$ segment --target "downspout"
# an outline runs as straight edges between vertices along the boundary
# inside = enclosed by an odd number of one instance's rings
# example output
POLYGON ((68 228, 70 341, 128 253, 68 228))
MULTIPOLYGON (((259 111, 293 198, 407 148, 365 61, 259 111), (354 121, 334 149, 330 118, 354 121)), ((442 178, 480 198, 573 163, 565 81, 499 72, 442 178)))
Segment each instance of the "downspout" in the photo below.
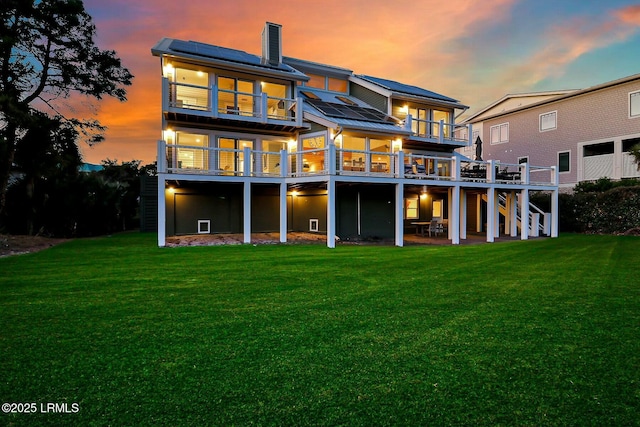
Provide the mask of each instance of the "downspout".
POLYGON ((461 112, 460 113, 454 116, 454 124, 456 120, 470 108, 466 106, 461 110, 461 112))

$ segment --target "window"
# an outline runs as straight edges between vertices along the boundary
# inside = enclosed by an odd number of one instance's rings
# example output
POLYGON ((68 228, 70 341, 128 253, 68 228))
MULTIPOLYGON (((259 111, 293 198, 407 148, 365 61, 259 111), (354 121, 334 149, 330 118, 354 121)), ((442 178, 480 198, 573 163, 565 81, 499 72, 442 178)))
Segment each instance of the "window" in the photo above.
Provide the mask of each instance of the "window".
POLYGON ((564 152, 559 152, 558 155, 558 171, 561 172, 569 172, 570 170, 570 154, 569 150, 564 152))
POLYGON ((439 137, 440 133, 439 131, 440 127, 440 121, 443 121, 445 126, 444 125, 443 132, 445 137, 450 137, 451 126, 447 126, 450 122, 450 114, 448 111, 432 110, 433 120, 432 128, 432 133, 433 137, 439 137))
POLYGON ((347 81, 343 79, 339 79, 330 77, 328 79, 328 89, 329 91, 346 93, 347 91, 347 81))
POLYGON ((410 108, 409 113, 412 117, 412 121, 411 123, 412 127, 412 131, 415 135, 423 137, 427 137, 427 128, 428 110, 419 108, 410 108))
POLYGON ((540 132, 557 129, 557 111, 553 111, 548 113, 540 114, 539 119, 539 126, 540 132))
POLYGON ((300 90, 299 93, 303 95, 307 98, 309 99, 320 100, 320 99, 315 93, 307 91, 304 91, 300 90))
POLYGON ((321 151, 325 148, 325 135, 318 135, 320 136, 308 137, 304 137, 302 140, 302 156, 303 172, 315 172, 324 170, 325 164, 325 152, 321 151), (309 153, 304 153, 307 151, 312 151, 309 153))
POLYGON ((405 198, 405 219, 419 219, 419 210, 418 197, 413 198, 405 198))
POLYGON ((227 114, 237 114, 245 116, 254 116, 254 82, 226 77, 218 77, 218 109, 220 113, 227 114))
POLYGON ((171 68, 171 74, 167 74, 170 80, 174 80, 172 83, 173 88, 171 92, 171 105, 179 108, 206 110, 209 108, 208 97, 209 92, 208 85, 208 73, 182 68, 171 68))
POLYGON ((267 94, 267 113, 269 118, 282 119, 287 119, 287 112, 290 105, 289 101, 287 99, 287 86, 282 84, 266 82, 262 82, 261 85, 262 92, 267 94))
POLYGON ((176 147, 177 154, 176 156, 177 164, 176 166, 181 169, 208 169, 208 151, 204 148, 208 147, 208 139, 207 135, 197 134, 182 132, 177 132, 176 135, 177 143, 178 147, 176 147))
POLYGON ((336 100, 337 99, 348 105, 355 106, 359 105, 354 101, 344 96, 336 96, 336 100))
POLYGON ((325 89, 325 77, 321 75, 312 74, 310 73, 306 73, 310 80, 305 83, 304 85, 309 87, 321 89, 325 89))
POLYGON ((636 91, 638 92, 633 92, 629 93, 629 112, 630 118, 639 117, 640 117, 640 91, 636 91))
POLYGON ((509 123, 504 123, 490 127, 490 131, 491 138, 490 143, 493 144, 506 143, 509 139, 509 123))
POLYGON ((249 140, 244 140, 229 138, 218 138, 218 147, 220 150, 218 154, 218 169, 227 174, 241 173, 244 169, 244 148, 246 147, 253 148, 253 141, 249 140))

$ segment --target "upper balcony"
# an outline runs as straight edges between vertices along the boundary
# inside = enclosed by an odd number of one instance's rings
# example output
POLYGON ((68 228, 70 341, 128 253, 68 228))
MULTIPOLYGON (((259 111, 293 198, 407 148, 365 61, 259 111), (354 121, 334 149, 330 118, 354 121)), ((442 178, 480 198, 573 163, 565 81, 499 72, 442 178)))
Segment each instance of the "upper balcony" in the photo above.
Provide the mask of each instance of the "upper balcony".
POLYGON ((202 86, 191 84, 173 82, 163 76, 162 83, 162 109, 166 119, 185 122, 207 123, 237 127, 249 127, 263 130, 284 131, 289 132, 309 127, 303 123, 302 104, 300 98, 281 98, 270 96, 265 93, 252 93, 222 89, 215 85, 209 86, 202 86))
POLYGON ((448 123, 443 120, 435 121, 416 118, 407 113, 404 123, 404 129, 411 132, 412 139, 419 141, 453 145, 459 147, 472 145, 472 124, 463 125, 448 123))
POLYGON ((487 162, 462 159, 456 156, 443 156, 409 153, 403 151, 385 152, 344 149, 331 144, 327 147, 300 151, 281 150, 272 152, 255 150, 248 146, 236 149, 168 144, 164 141, 158 141, 158 173, 208 175, 228 177, 283 178, 325 179, 327 175, 369 178, 385 178, 414 180, 421 184, 431 181, 458 182, 473 187, 481 187, 485 184, 498 184, 505 187, 514 186, 556 187, 558 182, 556 166, 543 167, 526 164, 507 164, 491 160, 487 162))

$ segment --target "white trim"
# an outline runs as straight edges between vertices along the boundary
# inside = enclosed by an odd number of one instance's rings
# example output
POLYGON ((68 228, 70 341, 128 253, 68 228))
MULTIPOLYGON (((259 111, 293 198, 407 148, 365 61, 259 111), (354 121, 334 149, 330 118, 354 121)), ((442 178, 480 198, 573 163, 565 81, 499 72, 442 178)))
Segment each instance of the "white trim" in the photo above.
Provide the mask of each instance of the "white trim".
POLYGON ((313 219, 309 219, 309 231, 312 232, 319 232, 319 219, 315 218, 311 218, 313 219))
POLYGON ((210 234, 211 232, 210 220, 197 220, 197 233, 200 234, 210 234))
POLYGON ((563 174, 570 173, 571 173, 571 150, 563 150, 557 152, 557 164, 559 173, 563 174), (559 155, 564 153, 568 153, 569 155, 569 169, 565 171, 561 171, 560 168, 560 162, 559 155))
POLYGON ((549 131, 556 130, 558 125, 558 117, 557 110, 553 110, 555 111, 551 111, 544 113, 539 114, 539 132, 545 132, 549 131), (543 129, 543 116, 551 116, 554 118, 553 122, 553 127, 551 127, 543 129))
POLYGON ((509 122, 506 122, 491 126, 490 127, 490 132, 489 139, 490 145, 495 145, 509 142, 509 122), (498 141, 496 142, 493 141, 493 130, 496 129, 497 127, 498 133, 498 141), (503 127, 506 126, 506 139, 502 140, 502 127, 503 127))
POLYGON ((628 106, 629 118, 632 119, 636 118, 640 118, 640 91, 633 91, 628 93, 628 106), (632 114, 632 105, 631 101, 632 95, 636 95, 638 97, 637 106, 638 110, 637 114, 633 115, 632 114))

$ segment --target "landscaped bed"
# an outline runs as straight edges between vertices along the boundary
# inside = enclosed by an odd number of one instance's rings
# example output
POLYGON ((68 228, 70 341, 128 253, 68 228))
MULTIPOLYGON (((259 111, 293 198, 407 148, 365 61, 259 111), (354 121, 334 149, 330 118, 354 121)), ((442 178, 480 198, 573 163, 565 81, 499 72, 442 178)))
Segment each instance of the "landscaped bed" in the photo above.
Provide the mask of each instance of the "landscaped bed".
POLYGON ((36 414, 0 413, 0 423, 8 425, 611 425, 636 425, 640 396, 640 280, 637 275, 639 237, 564 235, 559 238, 480 245, 403 247, 342 245, 332 250, 318 244, 156 248, 156 235, 127 234, 71 241, 38 253, 0 258, 0 379, 1 402, 36 403, 36 414), (47 410, 49 402, 69 413, 47 410))

